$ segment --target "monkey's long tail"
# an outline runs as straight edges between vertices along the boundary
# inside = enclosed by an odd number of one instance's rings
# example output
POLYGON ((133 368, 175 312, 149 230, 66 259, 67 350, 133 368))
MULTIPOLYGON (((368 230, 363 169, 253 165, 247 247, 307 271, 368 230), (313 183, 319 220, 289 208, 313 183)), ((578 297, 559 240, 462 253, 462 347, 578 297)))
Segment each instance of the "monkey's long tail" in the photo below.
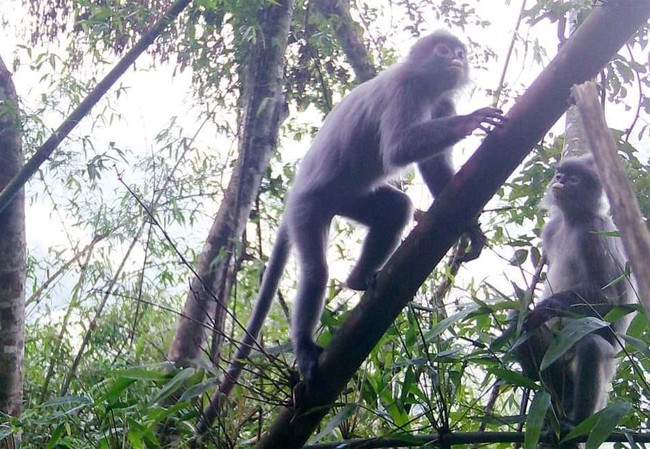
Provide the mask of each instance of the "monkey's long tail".
POLYGON ((206 407, 197 425, 196 434, 201 435, 208 429, 218 414, 224 401, 237 383, 247 359, 253 348, 258 346, 257 339, 272 304, 290 252, 291 246, 285 221, 283 220, 279 227, 269 261, 263 276, 259 294, 249 320, 246 326, 244 337, 235 355, 229 362, 219 387, 212 397, 210 403, 206 407))

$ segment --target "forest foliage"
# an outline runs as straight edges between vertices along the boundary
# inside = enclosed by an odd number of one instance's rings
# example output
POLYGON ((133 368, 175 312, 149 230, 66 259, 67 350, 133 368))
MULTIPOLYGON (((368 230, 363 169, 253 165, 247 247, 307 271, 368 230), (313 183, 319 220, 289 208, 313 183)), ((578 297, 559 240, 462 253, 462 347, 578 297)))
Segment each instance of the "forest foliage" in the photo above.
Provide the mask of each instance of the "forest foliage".
MULTIPOLYGON (((358 61, 352 61, 341 27, 358 37, 373 67, 379 70, 398 60, 417 36, 438 28, 448 28, 468 42, 475 81, 460 100, 460 111, 491 104, 507 111, 568 37, 571 19, 585 15, 600 2, 552 0, 489 2, 499 13, 489 12, 478 0, 444 1, 345 2, 349 15, 322 14, 329 1, 297 1, 291 18, 282 83, 287 112, 243 234, 232 239, 226 278, 217 293, 229 312, 221 317, 211 314, 196 330, 208 338, 201 354, 188 366, 172 366, 167 359, 196 263, 239 160, 250 49, 261 44, 264 10, 277 2, 266 0, 202 0, 192 2, 62 143, 26 186, 27 216, 26 318, 23 415, 0 415, 0 440, 20 433, 25 447, 134 447, 189 446, 194 441, 197 422, 241 336, 277 229, 283 201, 298 163, 324 116, 359 80, 358 61)), ((357 438, 398 437, 413 445, 424 435, 482 431, 503 432, 522 431, 528 405, 532 417, 547 398, 542 386, 524 377, 510 354, 509 313, 537 300, 542 257, 539 237, 546 213, 539 205, 565 142, 562 122, 553 128, 487 206, 480 219, 490 243, 479 260, 459 267, 452 258, 439 265, 363 364, 309 443, 329 442, 357 438)), ((171 0, 11 0, 0 7, 4 30, 13 37, 0 44, 0 55, 13 70, 19 96, 25 157, 29 158, 59 124, 171 4, 171 0)), ((292 403, 297 373, 287 336, 296 269, 290 264, 263 332, 262 350, 255 353, 225 408, 201 442, 208 447, 246 447, 255 443, 282 406, 292 403)), ((647 25, 639 31, 598 76, 606 115, 644 217, 650 212, 650 84, 647 25)), ((633 321, 607 408, 584 428, 643 430, 650 427, 650 337, 645 316, 640 312, 633 321)), ((325 346, 360 297, 341 285, 356 256, 363 231, 340 219, 333 224, 329 256, 332 274, 317 340, 325 346)), ((428 209, 431 200, 418 176, 408 171, 397 183, 410 194, 420 209, 428 209)), ((459 166, 481 142, 479 134, 455 147, 459 166)), ((496 446, 510 447, 507 438, 496 446)))

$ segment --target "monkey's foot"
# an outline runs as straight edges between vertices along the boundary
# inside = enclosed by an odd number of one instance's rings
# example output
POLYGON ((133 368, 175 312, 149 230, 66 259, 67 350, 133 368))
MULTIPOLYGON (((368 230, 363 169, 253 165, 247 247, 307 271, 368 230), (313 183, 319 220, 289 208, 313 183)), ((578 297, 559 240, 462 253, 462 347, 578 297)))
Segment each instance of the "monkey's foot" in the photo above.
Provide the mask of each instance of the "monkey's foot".
POLYGON ((575 423, 571 420, 565 417, 559 418, 560 434, 556 435, 554 431, 551 427, 548 422, 545 422, 540 437, 540 443, 539 448, 544 449, 558 449, 556 448, 565 449, 576 449, 580 446, 576 442, 570 441, 559 444, 560 439, 561 440, 570 432, 575 428, 575 423))
POLYGON ((469 249, 463 254, 459 255, 459 261, 465 263, 477 259, 480 255, 483 249, 487 242, 487 238, 481 229, 479 223, 476 223, 468 229, 464 234, 469 238, 470 242, 469 249))
POLYGON ((377 274, 378 273, 373 273, 370 275, 359 275, 353 270, 347 279, 345 285, 349 288, 356 291, 364 291, 374 284, 377 274))
POLYGON ((307 342, 309 343, 303 343, 295 348, 295 354, 298 366, 301 373, 307 384, 311 384, 315 380, 319 357, 323 350, 323 348, 312 341, 307 342))

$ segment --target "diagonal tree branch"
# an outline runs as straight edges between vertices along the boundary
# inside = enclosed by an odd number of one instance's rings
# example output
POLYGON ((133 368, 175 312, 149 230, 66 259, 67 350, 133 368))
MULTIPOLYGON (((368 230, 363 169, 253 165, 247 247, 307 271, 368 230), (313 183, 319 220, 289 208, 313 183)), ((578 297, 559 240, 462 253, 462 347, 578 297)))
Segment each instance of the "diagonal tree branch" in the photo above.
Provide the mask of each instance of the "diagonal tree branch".
POLYGON ((377 278, 376 285, 367 292, 320 357, 317 380, 302 393, 300 409, 283 408, 268 432, 264 434, 257 448, 299 448, 305 443, 363 361, 436 265, 491 197, 554 123, 559 119, 568 106, 571 86, 585 81, 596 75, 638 27, 643 25, 650 15, 650 0, 611 0, 597 7, 509 112, 508 121, 503 128, 495 130, 487 137, 473 156, 461 169, 444 192, 391 258, 377 278))
POLYGON ((647 264, 650 260, 650 239, 633 190, 619 159, 616 146, 607 126, 598 97, 596 86, 592 81, 579 86, 574 86, 572 91, 586 131, 587 139, 602 178, 604 187, 612 209, 614 220, 620 232, 621 239, 631 263, 638 286, 639 296, 647 314, 650 316, 650 268, 647 264))
POLYGON ((127 52, 117 64, 95 87, 88 95, 38 149, 32 157, 0 192, 0 213, 4 210, 13 198, 68 135, 89 112, 92 108, 135 61, 164 30, 189 4, 192 0, 177 0, 151 28, 140 39, 131 50, 127 52))

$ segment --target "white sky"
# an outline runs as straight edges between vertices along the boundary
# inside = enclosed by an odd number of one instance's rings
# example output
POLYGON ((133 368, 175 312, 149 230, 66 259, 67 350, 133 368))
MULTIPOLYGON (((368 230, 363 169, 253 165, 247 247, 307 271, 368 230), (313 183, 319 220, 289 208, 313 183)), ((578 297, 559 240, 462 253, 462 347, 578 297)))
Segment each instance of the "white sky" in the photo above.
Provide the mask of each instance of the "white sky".
MULTIPOLYGON (((95 144, 101 147, 114 140, 134 151, 150 152, 155 148, 154 137, 169 121, 170 117, 178 116, 182 125, 195 130, 196 120, 192 112, 189 98, 190 82, 188 74, 174 78, 171 66, 163 66, 154 71, 128 72, 118 83, 129 88, 127 95, 122 95, 112 106, 123 115, 122 120, 106 127, 89 128, 89 120, 85 120, 75 132, 92 135, 95 144)), ((476 85, 496 89, 501 75, 502 67, 520 7, 519 1, 507 6, 505 1, 478 2, 477 10, 482 18, 492 23, 488 30, 469 26, 466 33, 476 40, 488 41, 491 48, 500 56, 500 60, 490 62, 489 70, 474 70, 472 74, 476 85)), ((52 219, 50 204, 37 203, 28 205, 27 218, 29 246, 34 251, 44 251, 53 244, 65 247, 68 242, 60 222, 52 219), (47 232, 43 232, 43 225, 47 225, 47 232)), ((485 251, 479 262, 473 262, 468 266, 471 273, 478 281, 486 279, 496 284, 502 284, 507 281, 503 275, 507 264, 495 254, 485 251)), ((530 63, 530 55, 523 55, 520 48, 514 55, 506 78, 513 88, 529 85, 543 68, 530 63)), ((21 65, 13 76, 18 93, 27 104, 37 104, 40 100, 40 94, 46 88, 39 85, 40 73, 31 71, 27 65, 21 65)), ((555 53, 556 44, 555 27, 546 21, 535 26, 527 36, 528 29, 525 23, 520 30, 528 39, 539 39, 551 58, 555 53)), ((0 55, 9 66, 14 59, 14 53, 21 43, 21 38, 11 32, 12 26, 0 29, 0 55)), ((458 105, 459 113, 466 113, 489 104, 491 99, 476 91, 472 96, 464 95, 458 105)), ((0 5, 0 17, 10 18, 16 26, 20 26, 18 0, 1 0, 0 5)), ((478 145, 478 137, 459 143, 456 152, 458 162, 465 160, 478 145)), ((611 126, 625 126, 631 122, 634 111, 620 111, 610 115, 611 126)), ((206 216, 206 222, 195 229, 198 242, 203 242, 211 221, 206 216)), ((299 157, 308 147, 303 143, 293 144, 288 153, 299 157)), ((427 195, 418 193, 414 189, 418 206, 425 209, 428 205, 427 195)), ((343 279, 349 264, 333 268, 333 273, 343 279)), ((45 117, 46 122, 54 129, 60 122, 61 116, 45 117)), ((212 134, 209 130, 200 137, 205 144, 214 146, 212 134)), ((404 37, 404 43, 398 46, 402 55, 406 54, 411 42, 410 38, 404 37)), ((106 66, 98 73, 100 77, 111 68, 106 66)), ((431 30, 441 27, 432 20, 431 30)), ((26 58, 20 57, 23 62, 28 62, 26 58)), ((128 170, 128 166, 117 167, 128 170)))

